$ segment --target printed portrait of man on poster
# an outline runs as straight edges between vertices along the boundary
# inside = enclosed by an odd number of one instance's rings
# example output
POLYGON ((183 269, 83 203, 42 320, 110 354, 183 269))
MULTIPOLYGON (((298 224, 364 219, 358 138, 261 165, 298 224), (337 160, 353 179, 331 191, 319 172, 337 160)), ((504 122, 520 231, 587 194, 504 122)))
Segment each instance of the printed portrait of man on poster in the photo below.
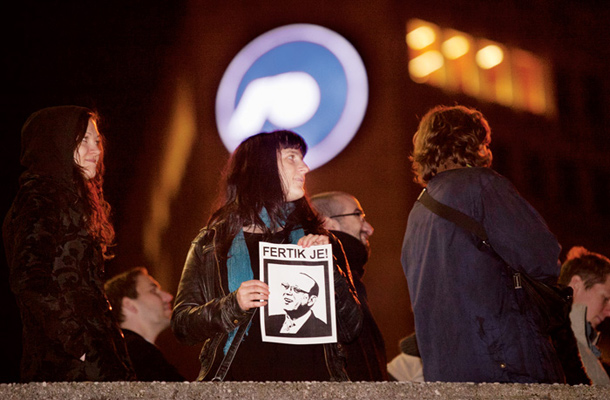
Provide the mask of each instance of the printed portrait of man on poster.
POLYGON ((290 244, 276 244, 260 242, 260 275, 263 281, 269 285, 270 293, 268 305, 260 312, 262 341, 289 344, 309 344, 332 343, 337 342, 334 296, 334 287, 332 279, 332 245, 313 246, 305 249, 299 246, 290 244))

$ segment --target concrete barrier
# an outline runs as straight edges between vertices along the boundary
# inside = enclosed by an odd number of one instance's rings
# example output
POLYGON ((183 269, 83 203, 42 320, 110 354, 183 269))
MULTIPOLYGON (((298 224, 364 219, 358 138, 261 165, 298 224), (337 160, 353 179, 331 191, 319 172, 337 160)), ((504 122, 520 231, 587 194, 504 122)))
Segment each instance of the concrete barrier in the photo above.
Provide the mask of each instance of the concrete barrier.
POLYGON ((367 399, 432 399, 436 400, 447 399, 593 399, 610 400, 610 387, 528 384, 421 383, 397 382, 374 383, 370 382, 342 383, 320 382, 271 382, 263 383, 241 382, 209 383, 119 382, 108 382, 102 383, 90 382, 80 383, 69 382, 59 383, 0 384, 0 400, 28 400, 32 399, 59 400, 77 399, 82 400, 118 400, 143 399, 147 400, 186 399, 259 399, 263 400, 348 399, 352 400, 367 399))

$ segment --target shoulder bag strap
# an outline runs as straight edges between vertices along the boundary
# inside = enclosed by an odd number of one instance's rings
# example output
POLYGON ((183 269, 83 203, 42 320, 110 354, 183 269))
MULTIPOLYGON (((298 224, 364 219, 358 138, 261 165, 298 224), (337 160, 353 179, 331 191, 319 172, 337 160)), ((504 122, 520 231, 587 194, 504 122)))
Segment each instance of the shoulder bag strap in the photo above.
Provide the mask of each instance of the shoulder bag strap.
POLYGON ((488 237, 484 228, 480 223, 471 217, 451 207, 439 202, 429 194, 426 188, 424 188, 417 200, 434 213, 445 219, 446 219, 474 234, 480 239, 483 244, 489 246, 488 237))
POLYGON ((481 240, 477 246, 480 250, 484 245, 491 250, 507 266, 512 273, 514 288, 518 289, 522 288, 521 274, 513 269, 490 245, 487 234, 483 226, 473 218, 451 207, 439 202, 430 195, 425 187, 419 196, 417 200, 432 212, 466 230, 476 235, 481 240))

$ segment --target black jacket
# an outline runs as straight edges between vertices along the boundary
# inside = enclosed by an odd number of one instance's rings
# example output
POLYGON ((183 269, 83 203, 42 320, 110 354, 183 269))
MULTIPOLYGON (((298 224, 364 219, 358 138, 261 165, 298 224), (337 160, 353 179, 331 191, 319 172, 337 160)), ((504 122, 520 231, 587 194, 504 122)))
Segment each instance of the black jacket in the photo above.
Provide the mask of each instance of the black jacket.
POLYGON ((135 378, 120 329, 110 310, 103 288, 104 276, 104 263, 101 246, 88 231, 85 221, 85 204, 73 181, 74 149, 78 122, 85 108, 66 106, 41 110, 33 115, 24 126, 22 133, 22 149, 21 162, 26 169, 20 180, 20 189, 4 221, 3 234, 6 255, 10 271, 10 285, 20 309, 23 328, 23 354, 21 364, 21 381, 92 381, 131 380, 135 378))
MULTIPOLYGON (((176 297, 172 320, 172 328, 178 340, 188 344, 204 343, 200 355, 201 369, 197 380, 203 381, 217 358, 222 358, 222 347, 229 332, 248 321, 253 311, 243 312, 238 304, 235 292, 229 292, 227 287, 222 283, 226 281, 227 268, 225 262, 221 264, 215 250, 215 230, 204 229, 193 241, 189 250, 176 297)), ((333 269, 334 277, 338 339, 340 343, 324 345, 326 361, 331 380, 340 381, 349 380, 345 368, 345 359, 341 343, 353 340, 361 328, 362 314, 359 303, 351 282, 351 276, 343 274, 335 265, 333 269)), ((330 237, 333 244, 333 253, 338 263, 346 263, 342 248, 336 238, 330 237)), ((236 345, 234 340, 232 347, 236 345)))
POLYGON ((177 370, 172 364, 168 362, 159 348, 145 339, 137 333, 127 329, 122 329, 125 339, 130 357, 137 376, 137 381, 157 381, 178 382, 186 380, 177 370))
POLYGON ((387 359, 384 339, 375 319, 369 306, 366 288, 362 280, 365 270, 365 265, 368 260, 368 251, 361 241, 349 234, 339 231, 331 231, 341 242, 349 263, 354 285, 360 302, 363 314, 363 320, 361 332, 355 340, 345 346, 345 351, 347 355, 347 373, 353 381, 389 381, 387 370, 387 359))

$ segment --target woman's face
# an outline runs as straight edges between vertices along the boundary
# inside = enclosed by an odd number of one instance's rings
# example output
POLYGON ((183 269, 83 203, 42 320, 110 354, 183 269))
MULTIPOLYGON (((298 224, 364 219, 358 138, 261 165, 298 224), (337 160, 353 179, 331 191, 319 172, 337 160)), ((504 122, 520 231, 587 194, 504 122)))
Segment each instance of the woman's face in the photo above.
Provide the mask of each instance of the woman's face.
POLYGON ((101 152, 100 145, 100 136, 96 125, 94 121, 90 118, 85 135, 75 151, 74 156, 75 161, 84 171, 87 179, 93 179, 96 175, 97 161, 98 163, 101 152))
POLYGON ((309 171, 309 167, 304 163, 301 151, 297 149, 292 149, 282 149, 279 154, 278 163, 278 168, 281 177, 284 195, 287 202, 295 201, 303 197, 305 193, 305 176, 309 171))

